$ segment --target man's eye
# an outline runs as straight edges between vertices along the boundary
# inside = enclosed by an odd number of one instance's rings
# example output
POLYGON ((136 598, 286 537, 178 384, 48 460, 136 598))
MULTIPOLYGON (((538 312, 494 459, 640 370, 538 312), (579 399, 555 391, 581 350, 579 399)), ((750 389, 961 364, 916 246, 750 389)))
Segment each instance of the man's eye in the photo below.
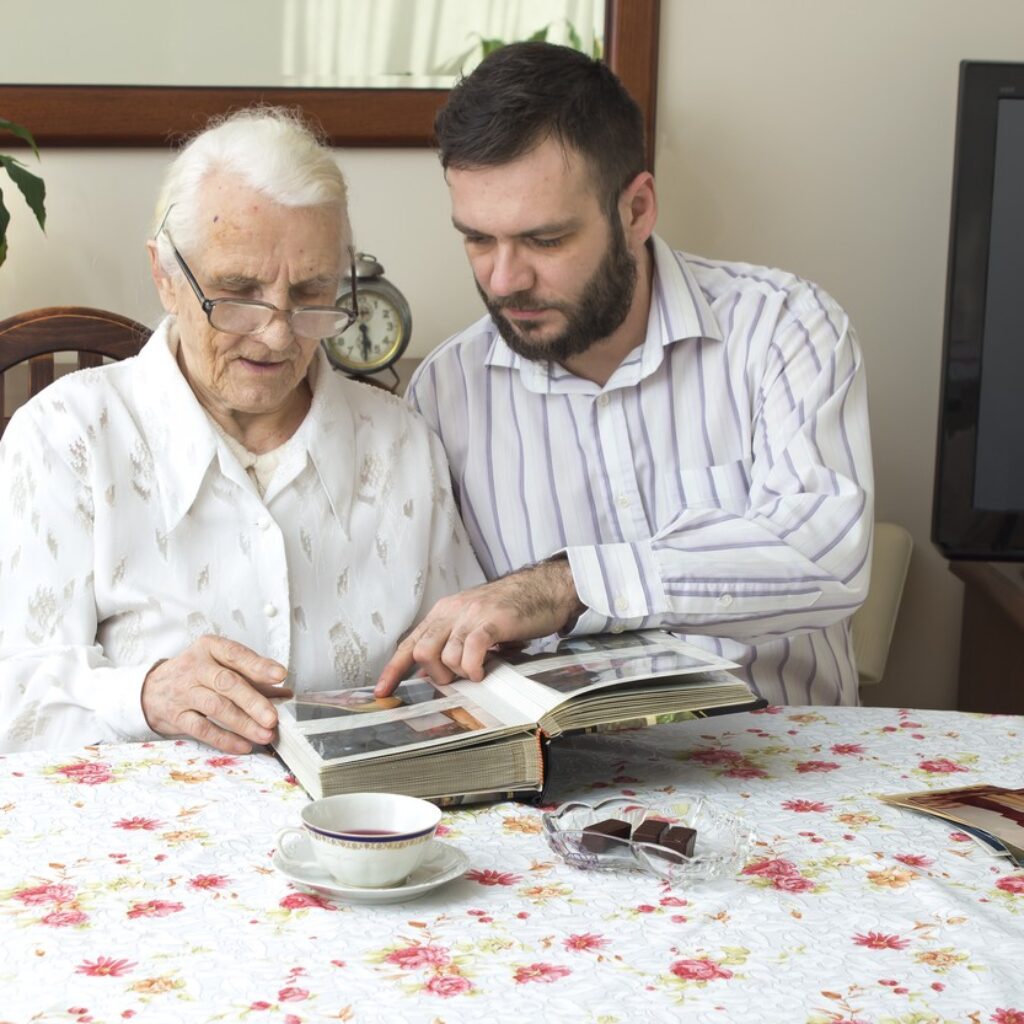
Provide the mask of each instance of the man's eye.
POLYGON ((556 248, 562 244, 564 240, 561 236, 554 238, 535 238, 532 240, 534 245, 539 248, 546 249, 551 249, 556 248))
POLYGON ((474 234, 468 234, 464 235, 464 244, 471 246, 479 246, 485 244, 487 240, 486 236, 474 234))

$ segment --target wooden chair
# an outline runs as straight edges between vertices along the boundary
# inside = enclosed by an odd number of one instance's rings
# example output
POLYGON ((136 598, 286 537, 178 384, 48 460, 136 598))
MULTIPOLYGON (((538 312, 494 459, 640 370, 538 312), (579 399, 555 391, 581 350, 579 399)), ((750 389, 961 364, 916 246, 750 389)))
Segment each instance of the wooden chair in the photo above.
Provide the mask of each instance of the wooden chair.
POLYGON ((28 362, 27 389, 22 385, 23 397, 11 403, 11 411, 54 381, 55 374, 54 353, 66 352, 77 353, 77 368, 100 366, 105 358, 121 360, 137 353, 152 332, 145 325, 121 315, 87 307, 45 307, 18 314, 0 322, 0 435, 11 417, 4 402, 7 371, 20 364, 28 362))

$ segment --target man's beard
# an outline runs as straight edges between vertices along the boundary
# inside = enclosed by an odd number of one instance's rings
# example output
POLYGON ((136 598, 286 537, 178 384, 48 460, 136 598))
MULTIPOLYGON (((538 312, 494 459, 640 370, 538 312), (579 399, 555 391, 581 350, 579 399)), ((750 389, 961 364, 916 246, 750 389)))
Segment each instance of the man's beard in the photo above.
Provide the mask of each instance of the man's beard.
POLYGON ((585 352, 594 344, 610 336, 624 321, 630 309, 637 281, 637 261, 627 248, 621 224, 616 215, 611 218, 612 237, 607 251, 600 265, 585 285, 578 301, 574 303, 541 303, 528 292, 517 293, 502 299, 490 299, 477 282, 477 288, 501 335, 510 348, 521 357, 531 360, 549 360, 561 362, 585 352), (566 327, 560 335, 548 341, 534 341, 530 339, 530 329, 536 321, 521 322, 518 329, 501 313, 503 309, 532 309, 559 310, 566 317, 566 327))

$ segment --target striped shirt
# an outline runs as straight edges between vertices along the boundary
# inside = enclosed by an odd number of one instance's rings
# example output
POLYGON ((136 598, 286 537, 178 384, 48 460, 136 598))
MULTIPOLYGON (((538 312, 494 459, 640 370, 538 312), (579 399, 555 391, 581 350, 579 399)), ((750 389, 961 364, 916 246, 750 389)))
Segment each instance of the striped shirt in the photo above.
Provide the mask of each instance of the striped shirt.
POLYGON ((873 491, 865 374, 855 334, 844 311, 820 287, 778 270, 677 254, 655 236, 653 281, 646 336, 602 386, 573 375, 555 362, 523 360, 507 347, 488 316, 449 340, 424 361, 410 383, 408 398, 438 434, 448 454, 455 493, 475 550, 489 579, 565 550, 585 612, 575 626, 578 633, 663 626, 738 663, 753 688, 772 702, 790 704, 854 704, 859 695, 848 619, 866 595, 869 578, 873 491))

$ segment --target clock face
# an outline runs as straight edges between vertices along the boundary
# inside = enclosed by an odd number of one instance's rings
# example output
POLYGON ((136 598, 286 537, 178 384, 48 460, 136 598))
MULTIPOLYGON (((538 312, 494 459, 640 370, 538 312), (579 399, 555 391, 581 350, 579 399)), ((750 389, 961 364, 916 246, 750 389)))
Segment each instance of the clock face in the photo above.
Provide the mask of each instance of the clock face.
POLYGON ((358 319, 342 334, 325 342, 332 360, 346 370, 358 372, 380 369, 390 364, 400 355, 408 340, 406 323, 398 306, 390 297, 369 285, 360 285, 358 293, 358 319))

